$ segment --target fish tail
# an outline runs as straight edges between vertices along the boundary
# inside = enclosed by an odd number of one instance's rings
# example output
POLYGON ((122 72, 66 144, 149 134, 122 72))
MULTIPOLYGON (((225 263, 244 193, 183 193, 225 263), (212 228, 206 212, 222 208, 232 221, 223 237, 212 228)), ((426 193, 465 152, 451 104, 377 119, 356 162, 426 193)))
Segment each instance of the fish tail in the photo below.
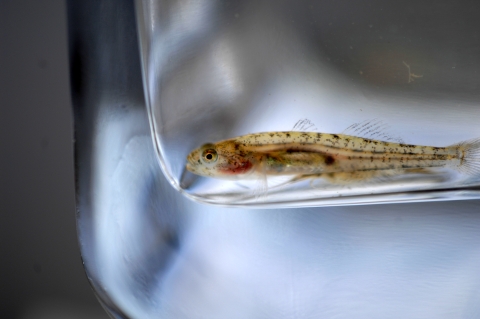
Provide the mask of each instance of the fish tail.
POLYGON ((455 149, 457 153, 457 160, 454 168, 460 172, 467 175, 480 175, 480 138, 475 138, 475 139, 464 141, 457 144, 450 146, 455 149))

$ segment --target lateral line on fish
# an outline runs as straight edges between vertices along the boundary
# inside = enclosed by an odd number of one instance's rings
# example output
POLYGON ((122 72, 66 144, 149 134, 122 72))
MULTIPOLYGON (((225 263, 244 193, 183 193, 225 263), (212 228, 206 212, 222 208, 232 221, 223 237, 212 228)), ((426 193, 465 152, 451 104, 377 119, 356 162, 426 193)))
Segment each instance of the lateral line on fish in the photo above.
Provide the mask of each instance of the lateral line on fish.
POLYGON ((267 153, 281 151, 291 150, 308 152, 329 153, 333 150, 343 153, 358 152, 362 152, 376 154, 383 154, 416 155, 456 155, 449 149, 442 147, 433 147, 420 145, 412 146, 395 143, 379 141, 376 141, 378 147, 385 147, 390 149, 384 150, 373 150, 362 148, 351 148, 347 146, 326 145, 322 142, 308 143, 307 142, 301 143, 296 142, 280 143, 271 143, 253 144, 247 145, 238 141, 236 141, 239 145, 239 149, 246 152, 252 152, 267 153), (409 151, 407 154, 406 149, 416 149, 416 152, 409 151), (423 153, 419 152, 417 148, 423 148, 423 153), (400 151, 397 149, 403 149, 400 151))

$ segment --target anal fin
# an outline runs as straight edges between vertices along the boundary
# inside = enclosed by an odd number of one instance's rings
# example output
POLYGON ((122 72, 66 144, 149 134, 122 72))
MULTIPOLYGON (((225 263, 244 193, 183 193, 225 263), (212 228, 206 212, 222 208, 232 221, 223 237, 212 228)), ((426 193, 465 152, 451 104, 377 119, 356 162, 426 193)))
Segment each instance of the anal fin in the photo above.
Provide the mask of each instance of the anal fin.
POLYGON ((427 168, 417 168, 413 169, 393 170, 375 170, 363 171, 343 172, 339 172, 315 174, 309 174, 296 176, 291 182, 298 182, 304 180, 310 180, 312 184, 317 179, 323 179, 332 184, 339 185, 351 185, 360 184, 373 181, 378 182, 386 181, 395 176, 415 174, 433 174, 433 171, 427 168))

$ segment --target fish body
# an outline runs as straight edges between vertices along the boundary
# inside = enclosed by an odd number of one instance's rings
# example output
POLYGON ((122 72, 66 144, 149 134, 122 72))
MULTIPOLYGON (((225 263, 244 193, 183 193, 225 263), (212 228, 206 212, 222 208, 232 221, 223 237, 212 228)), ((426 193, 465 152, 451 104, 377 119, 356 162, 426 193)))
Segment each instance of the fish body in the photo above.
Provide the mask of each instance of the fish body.
POLYGON ((243 179, 270 176, 323 177, 339 177, 344 180, 359 179, 384 173, 391 175, 402 174, 409 170, 414 171, 436 167, 450 167, 467 174, 479 173, 480 151, 480 139, 460 143, 446 147, 423 146, 383 141, 349 135, 311 132, 285 131, 281 132, 269 132, 245 135, 211 144, 206 144, 188 154, 186 168, 195 174, 214 178, 233 179, 243 179))

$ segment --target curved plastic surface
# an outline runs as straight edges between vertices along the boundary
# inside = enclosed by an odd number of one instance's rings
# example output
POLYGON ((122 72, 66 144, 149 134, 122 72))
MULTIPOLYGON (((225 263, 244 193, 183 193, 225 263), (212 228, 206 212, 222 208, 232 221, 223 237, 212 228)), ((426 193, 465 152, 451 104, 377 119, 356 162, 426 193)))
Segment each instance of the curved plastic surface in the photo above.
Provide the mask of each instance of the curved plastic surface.
POLYGON ((215 207, 192 202, 171 187, 160 169, 151 136, 143 97, 134 23, 133 4, 128 1, 87 1, 69 2, 73 94, 76 140, 76 161, 79 240, 86 272, 100 300, 113 318, 179 318, 258 319, 277 318, 480 318, 480 252, 480 218, 477 201, 323 208, 272 209, 260 210, 215 207))

